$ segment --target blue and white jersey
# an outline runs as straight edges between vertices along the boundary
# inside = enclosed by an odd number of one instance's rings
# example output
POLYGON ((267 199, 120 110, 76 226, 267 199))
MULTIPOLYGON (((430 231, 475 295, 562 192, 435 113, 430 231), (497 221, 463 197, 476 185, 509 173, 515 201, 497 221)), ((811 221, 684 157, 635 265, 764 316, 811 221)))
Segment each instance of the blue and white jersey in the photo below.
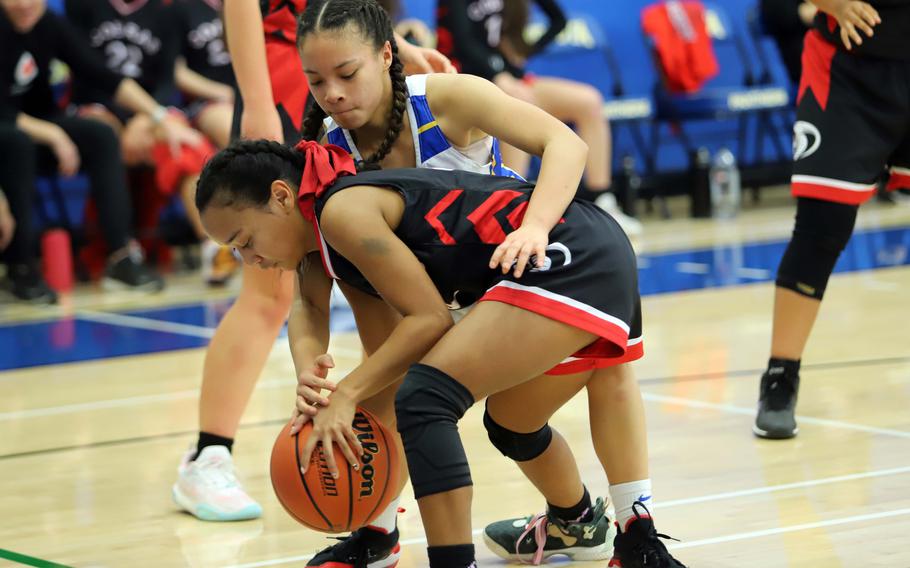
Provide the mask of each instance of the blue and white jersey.
MULTIPOLYGON (((520 175, 503 165, 498 139, 489 135, 465 147, 458 147, 452 144, 439 127, 426 98, 426 75, 414 75, 406 78, 408 93, 407 108, 411 133, 417 161, 416 167, 433 169, 458 170, 523 179, 520 175)), ((357 160, 363 159, 349 131, 340 127, 330 118, 326 118, 324 124, 328 143, 343 147, 357 160)))

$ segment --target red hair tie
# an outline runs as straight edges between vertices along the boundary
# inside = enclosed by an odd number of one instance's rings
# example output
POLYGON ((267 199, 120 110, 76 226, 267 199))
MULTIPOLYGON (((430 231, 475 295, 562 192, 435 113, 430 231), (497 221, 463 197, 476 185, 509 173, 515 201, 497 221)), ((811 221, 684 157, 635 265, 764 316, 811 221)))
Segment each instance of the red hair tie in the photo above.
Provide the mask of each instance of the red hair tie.
POLYGON ((305 140, 295 144, 295 150, 303 154, 305 158, 304 166, 298 192, 298 204, 303 215, 309 220, 314 221, 315 217, 314 207, 316 198, 322 194, 325 189, 343 175, 352 175, 357 172, 353 158, 341 147, 330 144, 324 146, 315 141, 305 140))

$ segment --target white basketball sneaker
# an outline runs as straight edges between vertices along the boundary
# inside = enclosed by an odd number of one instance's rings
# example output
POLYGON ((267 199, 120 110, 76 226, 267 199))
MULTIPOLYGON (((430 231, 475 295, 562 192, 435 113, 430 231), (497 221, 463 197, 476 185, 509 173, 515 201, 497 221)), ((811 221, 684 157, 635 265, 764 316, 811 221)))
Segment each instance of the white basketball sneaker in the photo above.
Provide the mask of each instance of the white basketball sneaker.
POLYGON ((262 514, 262 507, 245 492, 235 474, 231 452, 224 446, 208 446, 203 449, 194 461, 189 461, 193 451, 186 453, 178 470, 178 479, 172 489, 173 500, 178 506, 202 520, 211 521, 239 521, 259 518, 262 514))

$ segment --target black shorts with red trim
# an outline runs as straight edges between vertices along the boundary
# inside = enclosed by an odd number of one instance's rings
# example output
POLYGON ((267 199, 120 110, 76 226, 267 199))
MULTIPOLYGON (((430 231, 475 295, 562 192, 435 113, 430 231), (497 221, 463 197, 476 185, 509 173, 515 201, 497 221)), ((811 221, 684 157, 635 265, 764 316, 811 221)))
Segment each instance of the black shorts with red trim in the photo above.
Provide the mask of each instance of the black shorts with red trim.
POLYGON ((534 269, 517 278, 511 273, 503 276, 481 297, 479 301, 497 301, 511 304, 592 333, 598 337, 593 343, 569 357, 547 374, 571 374, 611 366, 635 360, 643 356, 641 305, 635 254, 624 232, 612 218, 591 203, 575 201, 569 206, 562 222, 551 232, 545 265, 540 269, 534 269))
POLYGON ((794 167, 791 182, 793 195, 859 206, 874 195, 879 178, 887 166, 891 168, 888 189, 910 188, 910 61, 857 56, 839 49, 813 30, 807 33, 802 58, 802 73, 798 96, 797 120, 794 126, 794 167))

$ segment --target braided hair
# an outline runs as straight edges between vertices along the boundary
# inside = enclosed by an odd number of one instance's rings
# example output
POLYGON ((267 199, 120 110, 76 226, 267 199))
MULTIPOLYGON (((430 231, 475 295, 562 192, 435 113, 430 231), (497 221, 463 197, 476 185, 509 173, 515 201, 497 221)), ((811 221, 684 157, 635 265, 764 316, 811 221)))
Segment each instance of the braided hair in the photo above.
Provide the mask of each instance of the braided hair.
MULTIPOLYGON (((388 41, 392 51, 392 61, 389 71, 392 83, 393 102, 388 119, 388 128, 384 137, 376 151, 364 160, 358 169, 370 169, 378 167, 379 163, 387 156, 402 130, 406 110, 407 90, 402 64, 398 55, 398 49, 389 15, 375 0, 317 0, 307 2, 307 7, 299 19, 297 33, 298 49, 302 45, 307 35, 314 32, 341 29, 350 24, 358 25, 361 35, 378 50, 388 41)), ((326 113, 317 104, 313 104, 305 117, 303 128, 303 139, 318 140, 326 113)))
POLYGON ((197 182, 195 201, 197 209, 201 214, 210 204, 222 207, 251 205, 261 207, 268 203, 271 193, 271 183, 277 179, 281 179, 296 187, 302 175, 306 157, 292 147, 271 140, 237 140, 211 158, 204 167, 197 182))

